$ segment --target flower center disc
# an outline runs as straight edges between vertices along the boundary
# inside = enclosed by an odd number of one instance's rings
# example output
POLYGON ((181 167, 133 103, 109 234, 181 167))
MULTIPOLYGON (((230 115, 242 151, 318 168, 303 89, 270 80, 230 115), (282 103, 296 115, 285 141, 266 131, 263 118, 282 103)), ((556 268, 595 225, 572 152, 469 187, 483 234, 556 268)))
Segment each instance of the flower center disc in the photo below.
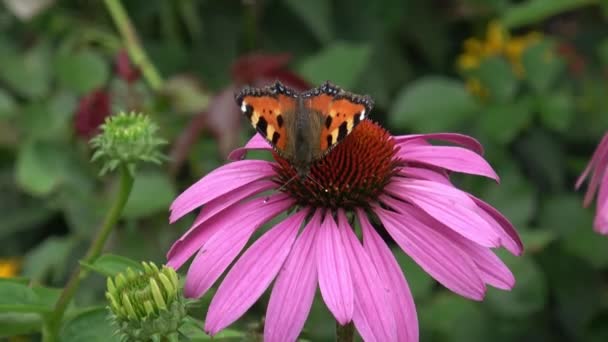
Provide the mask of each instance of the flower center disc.
POLYGON ((296 171, 288 161, 273 153, 275 159, 278 163, 277 170, 278 177, 277 182, 284 187, 284 191, 296 199, 300 205, 313 207, 340 208, 350 209, 356 207, 365 207, 372 201, 376 199, 395 172, 399 162, 395 157, 396 152, 395 143, 389 133, 378 125, 368 120, 363 120, 342 142, 335 146, 325 157, 314 162, 311 166, 309 177, 303 179, 297 177, 286 185, 285 184, 296 175, 296 171))

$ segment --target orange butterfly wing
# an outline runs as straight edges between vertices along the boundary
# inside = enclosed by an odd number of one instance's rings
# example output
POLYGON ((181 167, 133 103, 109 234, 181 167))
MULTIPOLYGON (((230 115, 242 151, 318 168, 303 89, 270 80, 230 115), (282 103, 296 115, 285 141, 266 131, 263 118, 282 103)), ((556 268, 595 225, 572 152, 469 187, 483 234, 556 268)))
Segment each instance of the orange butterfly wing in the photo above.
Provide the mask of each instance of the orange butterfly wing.
POLYGON ((347 92, 336 86, 328 82, 317 88, 313 89, 301 95, 305 98, 305 105, 316 112, 320 113, 325 117, 320 136, 320 142, 321 151, 326 152, 346 137, 360 122, 366 118, 373 107, 373 101, 370 97, 357 95, 347 92))
POLYGON ((246 88, 236 95, 236 101, 241 110, 250 121, 253 127, 277 149, 280 151, 286 150, 288 136, 285 124, 285 116, 294 114, 296 103, 296 93, 278 82, 273 85, 262 88, 246 88))

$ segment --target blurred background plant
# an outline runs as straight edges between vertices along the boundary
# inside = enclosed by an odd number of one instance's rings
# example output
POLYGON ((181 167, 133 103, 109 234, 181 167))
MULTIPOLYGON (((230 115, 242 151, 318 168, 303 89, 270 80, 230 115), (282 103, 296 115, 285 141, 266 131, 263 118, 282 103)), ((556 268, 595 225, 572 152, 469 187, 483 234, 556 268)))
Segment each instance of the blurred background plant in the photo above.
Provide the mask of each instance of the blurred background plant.
MULTIPOLYGON (((608 4, 599 0, 482 0, 282 1, 138 0, 120 1, 3 0, 0 9, 0 257, 0 336, 22 335, 37 339, 44 319, 52 312, 60 291, 90 243, 119 185, 112 177, 99 178, 88 140, 99 132, 99 125, 114 112, 135 110, 148 113, 169 145, 165 150, 171 161, 164 166, 146 165, 138 168, 132 192, 118 226, 105 248, 109 252, 85 267, 96 274, 84 279, 60 333, 61 341, 108 340, 112 333, 105 307, 106 276, 113 276, 129 267, 139 271, 141 259, 163 264, 165 251, 188 224, 167 225, 167 207, 178 191, 225 161, 226 154, 253 134, 234 105, 233 92, 244 84, 260 85, 278 79, 300 90, 330 80, 351 91, 370 94, 378 103, 371 117, 397 134, 449 131, 467 133, 480 139, 502 180, 501 185, 472 178, 455 178, 460 185, 492 203, 510 218, 522 234, 527 252, 522 258, 503 256, 518 280, 512 293, 489 290, 486 302, 470 302, 442 290, 407 257, 398 253, 418 306, 422 341, 510 341, 518 339, 541 341, 607 341, 608 333, 608 239, 592 232, 592 209, 582 209, 582 194, 573 192, 573 184, 608 125, 608 4)), ((317 301, 303 335, 314 342, 334 339, 334 326, 325 306, 317 301)), ((223 337, 238 339, 258 337, 267 300, 266 296, 223 337)), ((194 318, 179 331, 197 341, 208 338, 198 329, 212 292, 188 310, 194 318)))

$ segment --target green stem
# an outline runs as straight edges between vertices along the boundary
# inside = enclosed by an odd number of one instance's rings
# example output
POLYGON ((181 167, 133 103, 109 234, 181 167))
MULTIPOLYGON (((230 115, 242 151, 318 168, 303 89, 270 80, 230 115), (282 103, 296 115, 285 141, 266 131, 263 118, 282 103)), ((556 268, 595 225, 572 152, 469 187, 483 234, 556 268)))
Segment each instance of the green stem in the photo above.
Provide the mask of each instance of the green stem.
POLYGON ((144 77, 154 91, 159 91, 162 87, 163 81, 159 73, 149 59, 147 55, 142 47, 136 31, 120 0, 106 0, 104 1, 109 12, 123 39, 127 49, 127 52, 135 65, 139 67, 144 77))
POLYGON ((349 323, 345 325, 340 325, 340 323, 336 322, 336 341, 339 342, 353 342, 354 340, 354 326, 352 322, 349 323))
MULTIPOLYGON (((118 221, 132 190, 134 179, 126 167, 120 167, 120 183, 118 193, 113 205, 107 213, 101 226, 87 252, 81 262, 89 264, 93 263, 100 255, 110 234, 118 221)), ((67 307, 76 293, 81 281, 88 274, 87 270, 78 265, 71 276, 63 290, 52 314, 51 315, 43 332, 43 340, 47 342, 56 341, 61 322, 67 307)))

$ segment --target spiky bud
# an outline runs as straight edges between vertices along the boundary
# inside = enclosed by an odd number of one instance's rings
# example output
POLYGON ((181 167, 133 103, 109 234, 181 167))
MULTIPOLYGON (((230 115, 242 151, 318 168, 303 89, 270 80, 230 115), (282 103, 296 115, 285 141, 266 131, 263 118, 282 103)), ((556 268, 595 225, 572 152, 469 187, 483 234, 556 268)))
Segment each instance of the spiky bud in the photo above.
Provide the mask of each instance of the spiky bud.
POLYGON ((167 142, 157 136, 158 126, 154 123, 146 116, 142 114, 137 114, 132 112, 128 114, 122 112, 106 118, 105 122, 101 127, 101 133, 91 139, 91 144, 96 150, 92 158, 93 161, 101 159, 104 163, 100 174, 112 171, 122 165, 126 166, 133 176, 136 163, 141 161, 146 162, 151 162, 159 164, 165 158, 158 148, 167 142))
POLYGON ((109 303, 108 307, 111 313, 111 319, 122 341, 151 341, 159 340, 177 341, 178 331, 186 315, 185 300, 182 295, 177 274, 172 268, 164 266, 160 269, 153 263, 142 262, 143 270, 135 271, 130 268, 112 278, 108 278, 106 296, 109 303))

